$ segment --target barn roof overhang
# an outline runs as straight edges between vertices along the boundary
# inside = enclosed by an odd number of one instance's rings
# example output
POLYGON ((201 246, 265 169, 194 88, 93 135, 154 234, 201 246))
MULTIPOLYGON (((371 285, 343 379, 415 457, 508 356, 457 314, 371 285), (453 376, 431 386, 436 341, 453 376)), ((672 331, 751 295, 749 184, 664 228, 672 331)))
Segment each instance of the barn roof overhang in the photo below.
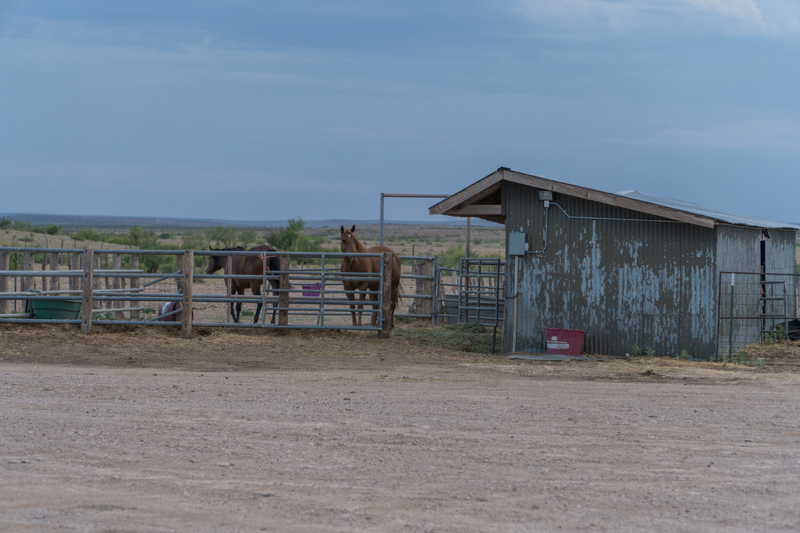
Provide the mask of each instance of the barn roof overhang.
POLYGON ((794 225, 741 216, 683 202, 651 197, 630 191, 625 193, 615 194, 573 185, 515 171, 502 166, 496 171, 429 208, 429 214, 479 218, 500 223, 505 223, 505 217, 502 213, 500 190, 503 181, 520 184, 618 207, 667 219, 713 229, 719 223, 758 227, 799 229, 794 225))

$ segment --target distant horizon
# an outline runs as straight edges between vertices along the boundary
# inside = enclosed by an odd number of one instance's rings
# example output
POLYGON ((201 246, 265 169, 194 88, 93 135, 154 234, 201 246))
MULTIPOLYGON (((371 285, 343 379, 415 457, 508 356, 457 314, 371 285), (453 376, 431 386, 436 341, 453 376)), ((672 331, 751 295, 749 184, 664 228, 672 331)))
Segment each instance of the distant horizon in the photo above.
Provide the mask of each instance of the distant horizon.
MULTIPOLYGON (((170 226, 192 228, 213 227, 219 225, 237 227, 281 227, 287 225, 288 220, 234 220, 202 218, 168 217, 141 217, 98 215, 64 215, 40 213, 0 213, 0 216, 7 216, 11 219, 33 224, 43 224, 50 223, 66 226, 89 226, 93 225, 122 226, 138 225, 143 226, 170 226)), ((383 224, 414 225, 432 225, 455 226, 468 224, 466 218, 459 218, 440 216, 435 216, 436 220, 407 220, 385 219, 383 224)), ((323 219, 313 220, 299 217, 290 218, 302 218, 308 228, 329 227, 352 224, 359 225, 371 225, 380 223, 380 219, 323 219)), ((479 219, 473 217, 471 224, 478 226, 503 226, 496 223, 479 219)))

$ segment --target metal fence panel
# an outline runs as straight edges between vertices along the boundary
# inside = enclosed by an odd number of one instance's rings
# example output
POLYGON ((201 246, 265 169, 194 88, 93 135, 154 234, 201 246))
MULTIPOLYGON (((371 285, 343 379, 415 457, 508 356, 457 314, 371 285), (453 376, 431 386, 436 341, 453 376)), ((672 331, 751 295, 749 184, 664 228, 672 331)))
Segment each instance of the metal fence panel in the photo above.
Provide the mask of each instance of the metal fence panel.
POLYGON ((749 344, 767 341, 772 342, 790 339, 800 339, 800 322, 798 312, 800 308, 800 275, 750 272, 721 272, 719 276, 717 344, 717 358, 729 357, 735 353, 742 350, 749 344))

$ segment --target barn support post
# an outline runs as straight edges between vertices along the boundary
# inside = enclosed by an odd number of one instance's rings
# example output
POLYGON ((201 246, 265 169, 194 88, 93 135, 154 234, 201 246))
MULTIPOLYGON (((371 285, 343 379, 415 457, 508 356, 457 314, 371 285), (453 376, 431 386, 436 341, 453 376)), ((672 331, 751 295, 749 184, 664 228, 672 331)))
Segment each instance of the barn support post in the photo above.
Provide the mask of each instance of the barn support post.
POLYGON ((83 287, 82 304, 81 333, 89 335, 92 330, 92 321, 94 278, 94 260, 95 258, 93 249, 86 249, 84 253, 82 282, 83 287))
MULTIPOLYGON (((139 269, 139 254, 130 254, 130 269, 135 271, 139 269)), ((140 279, 135 272, 130 279, 130 285, 131 289, 138 289, 140 284, 140 279)), ((140 316, 140 310, 130 311, 130 319, 134 320, 138 320, 140 316)), ((134 290, 131 292, 139 292, 134 290)))
POLYGON ((728 356, 725 362, 726 365, 731 359, 733 343, 733 327, 734 305, 735 274, 732 273, 731 276, 730 291, 731 295, 730 302, 730 314, 729 335, 729 339, 728 356))
POLYGON ((181 337, 187 339, 191 337, 192 330, 193 298, 193 269, 194 261, 193 250, 185 250, 182 260, 182 265, 181 269, 183 273, 182 293, 183 296, 181 318, 181 337))
MULTIPOLYGON (((279 278, 279 299, 278 326, 288 326, 288 316, 290 280, 290 256, 283 254, 279 256, 281 274, 279 278)), ((288 333, 288 329, 280 330, 284 334, 288 333)))
MULTIPOLYGON (((0 270, 10 270, 9 260, 10 258, 9 252, 4 252, 0 251, 0 270)), ((0 293, 8 292, 9 277, 4 275, 0 275, 0 293)), ((0 300, 0 314, 4 314, 8 313, 8 300, 0 300)))
POLYGON ((381 257, 382 269, 382 275, 381 286, 382 290, 381 305, 381 328, 378 332, 378 338, 384 339, 389 338, 392 324, 391 309, 391 298, 392 280, 394 275, 393 270, 392 252, 383 252, 381 257))

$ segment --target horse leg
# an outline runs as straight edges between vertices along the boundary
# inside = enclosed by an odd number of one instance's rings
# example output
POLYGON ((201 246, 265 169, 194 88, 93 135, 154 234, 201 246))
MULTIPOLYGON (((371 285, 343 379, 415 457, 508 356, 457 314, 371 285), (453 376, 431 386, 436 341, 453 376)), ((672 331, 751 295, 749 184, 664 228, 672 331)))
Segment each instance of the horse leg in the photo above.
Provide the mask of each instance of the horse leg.
POLYGON ((355 301, 355 293, 345 286, 346 296, 350 302, 350 306, 352 319, 352 325, 355 326, 357 325, 356 319, 356 315, 355 311, 356 307, 353 302, 355 301))
MULTIPOLYGON (((271 320, 271 324, 275 324, 276 317, 276 313, 278 304, 277 298, 278 298, 280 293, 276 290, 273 290, 273 296, 277 299, 273 303, 273 311, 271 320)), ((279 289, 279 282, 275 281, 276 282, 271 282, 273 289, 279 289)))
MULTIPOLYGON (((254 324, 257 323, 259 318, 262 307, 262 303, 259 301, 257 304, 257 308, 255 313, 254 324)), ((251 286, 251 292, 252 292, 254 296, 260 296, 261 294, 260 287, 258 286, 251 286)))
MULTIPOLYGON (((238 301, 235 305, 235 313, 234 310, 234 303, 231 304, 232 317, 235 323, 238 323, 240 319, 240 315, 242 307, 242 303, 238 301)), ((240 296, 244 296, 244 289, 236 288, 232 293, 232 295, 240 296)))
POLYGON ((360 302, 358 306, 358 325, 361 326, 362 324, 362 317, 364 305, 363 304, 367 296, 367 291, 368 289, 365 282, 359 289, 359 300, 360 302))
POLYGON ((371 318, 371 324, 373 327, 377 325, 378 317, 378 301, 379 295, 375 294, 370 294, 370 299, 373 303, 372 307, 373 311, 371 318))
POLYGON ((390 325, 391 323, 391 328, 394 328, 395 323, 394 322, 394 317, 395 311, 397 307, 398 301, 398 287, 392 287, 390 315, 391 319, 390 325))

